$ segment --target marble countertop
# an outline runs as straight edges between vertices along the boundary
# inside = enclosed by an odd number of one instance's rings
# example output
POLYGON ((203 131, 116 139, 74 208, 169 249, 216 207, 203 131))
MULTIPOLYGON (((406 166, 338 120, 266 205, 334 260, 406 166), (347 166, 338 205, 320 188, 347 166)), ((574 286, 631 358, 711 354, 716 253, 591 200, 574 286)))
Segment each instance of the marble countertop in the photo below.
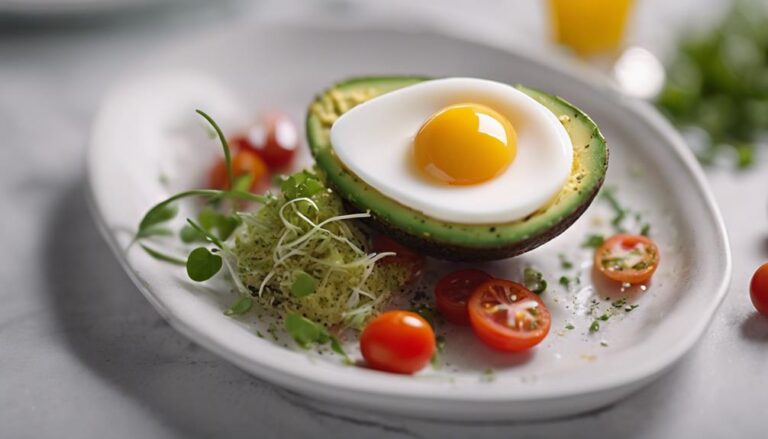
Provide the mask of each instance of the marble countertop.
MULTIPOLYGON (((768 320, 757 316, 746 292, 753 269, 768 258, 768 163, 764 156, 757 167, 744 173, 709 171, 708 176, 729 230, 734 259, 734 278, 728 295, 701 341, 674 369, 640 392, 610 407, 578 417, 538 423, 450 424, 399 418, 327 407, 253 378, 193 344, 169 327, 132 285, 97 232, 85 202, 83 157, 91 122, 102 96, 124 68, 142 57, 158 43, 177 41, 202 30, 294 19, 335 20, 358 16, 398 22, 408 20, 508 44, 547 49, 542 8, 534 2, 520 0, 416 2, 399 0, 388 2, 276 2, 240 3, 196 2, 181 9, 167 8, 117 17, 107 16, 61 20, 0 19, 0 189, 2 212, 0 275, 0 436, 11 438, 72 437, 148 438, 257 436, 262 437, 570 437, 765 437, 765 409, 768 405, 768 320)), ((679 28, 712 19, 722 8, 723 2, 641 0, 631 39, 661 53, 679 28)))

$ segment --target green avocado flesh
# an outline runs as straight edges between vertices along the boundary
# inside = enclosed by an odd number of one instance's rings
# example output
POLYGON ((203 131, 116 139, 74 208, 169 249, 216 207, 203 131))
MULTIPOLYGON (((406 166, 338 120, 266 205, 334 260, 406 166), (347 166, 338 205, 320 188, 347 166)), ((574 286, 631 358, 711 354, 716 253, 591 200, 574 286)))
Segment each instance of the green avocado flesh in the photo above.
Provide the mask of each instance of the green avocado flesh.
POLYGON ((430 79, 421 77, 369 77, 352 79, 335 85, 316 98, 309 108, 306 123, 308 142, 318 168, 330 186, 342 196, 353 210, 369 211, 374 219, 373 224, 380 231, 422 253, 442 259, 457 260, 492 260, 515 256, 531 250, 545 243, 564 231, 584 212, 596 195, 604 179, 608 163, 608 152, 605 140, 594 122, 585 114, 563 99, 521 86, 516 87, 539 102, 555 114, 567 130, 574 147, 573 169, 567 182, 559 194, 547 205, 525 218, 511 222, 495 224, 465 224, 448 222, 429 217, 386 196, 367 184, 346 168, 336 155, 329 139, 330 128, 338 117, 356 105, 388 92, 430 79))

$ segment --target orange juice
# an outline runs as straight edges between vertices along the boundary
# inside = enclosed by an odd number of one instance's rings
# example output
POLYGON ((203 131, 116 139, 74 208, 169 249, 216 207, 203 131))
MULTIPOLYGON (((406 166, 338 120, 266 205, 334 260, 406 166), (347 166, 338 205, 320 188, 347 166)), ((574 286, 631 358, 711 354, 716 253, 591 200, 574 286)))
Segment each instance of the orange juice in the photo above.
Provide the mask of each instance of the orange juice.
POLYGON ((555 40, 571 48, 580 55, 589 55, 617 50, 621 43, 629 13, 634 2, 633 0, 550 0, 551 17, 555 40))

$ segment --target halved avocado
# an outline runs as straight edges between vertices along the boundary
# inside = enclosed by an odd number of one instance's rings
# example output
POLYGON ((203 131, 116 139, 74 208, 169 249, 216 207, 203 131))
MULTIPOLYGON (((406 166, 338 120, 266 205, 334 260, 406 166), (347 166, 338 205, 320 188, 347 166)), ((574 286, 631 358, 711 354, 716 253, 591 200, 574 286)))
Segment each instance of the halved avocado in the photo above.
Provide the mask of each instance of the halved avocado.
POLYGON ((309 109, 306 122, 308 142, 317 166, 327 183, 341 195, 353 209, 370 212, 374 220, 373 225, 385 234, 425 254, 447 260, 493 260, 516 256, 540 246, 566 230, 586 209, 597 194, 606 174, 608 162, 608 152, 605 140, 595 123, 584 113, 563 99, 518 85, 517 88, 535 99, 555 114, 567 130, 574 146, 573 167, 568 181, 559 194, 547 205, 525 218, 513 222, 494 224, 465 224, 448 222, 431 218, 384 195, 366 183, 345 167, 335 153, 329 139, 330 127, 338 117, 356 105, 385 93, 430 79, 422 77, 365 77, 352 79, 336 84, 315 99, 309 109))

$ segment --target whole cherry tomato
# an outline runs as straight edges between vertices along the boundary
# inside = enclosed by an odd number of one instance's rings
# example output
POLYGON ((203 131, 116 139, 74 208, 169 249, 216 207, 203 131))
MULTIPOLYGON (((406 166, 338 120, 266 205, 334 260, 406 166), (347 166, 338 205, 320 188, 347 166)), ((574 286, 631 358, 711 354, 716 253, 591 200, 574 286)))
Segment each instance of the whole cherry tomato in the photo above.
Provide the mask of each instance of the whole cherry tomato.
POLYGON ((360 337, 360 346, 362 354, 367 364, 372 368, 393 373, 410 374, 417 372, 429 363, 436 349, 435 336, 433 330, 427 321, 417 314, 409 311, 389 311, 382 314, 370 322, 366 327, 360 337))

